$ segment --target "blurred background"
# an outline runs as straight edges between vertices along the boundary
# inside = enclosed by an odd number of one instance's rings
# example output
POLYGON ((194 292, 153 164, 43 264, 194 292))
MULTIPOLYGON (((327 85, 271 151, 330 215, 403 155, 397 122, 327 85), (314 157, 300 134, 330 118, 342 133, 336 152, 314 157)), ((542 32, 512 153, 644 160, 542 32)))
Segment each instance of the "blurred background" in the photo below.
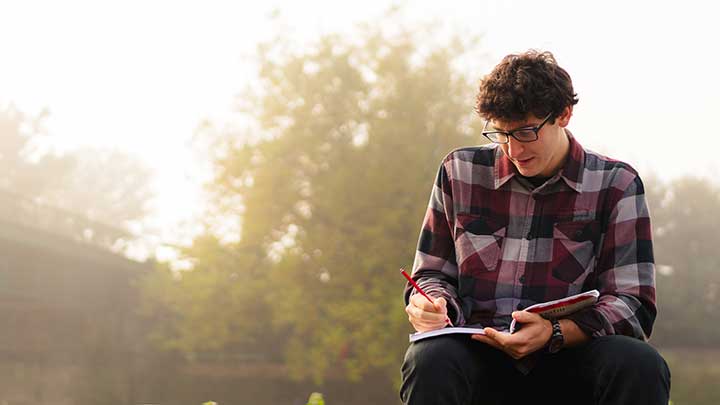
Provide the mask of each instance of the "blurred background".
POLYGON ((573 79, 580 100, 569 128, 583 146, 631 163, 645 180, 654 228, 659 314, 651 341, 671 365, 673 404, 720 404, 720 314, 720 243, 719 127, 715 121, 720 103, 720 57, 713 42, 720 34, 712 2, 608 1, 597 5, 568 1, 378 1, 348 2, 315 0, 302 2, 19 1, 0 4, 0 405, 69 404, 306 404, 311 392, 321 392, 327 405, 398 404, 399 369, 410 329, 401 296, 404 281, 396 269, 411 265, 432 182, 441 158, 455 147, 482 144, 481 121, 473 112, 476 83, 505 55, 533 48, 552 51, 573 79))

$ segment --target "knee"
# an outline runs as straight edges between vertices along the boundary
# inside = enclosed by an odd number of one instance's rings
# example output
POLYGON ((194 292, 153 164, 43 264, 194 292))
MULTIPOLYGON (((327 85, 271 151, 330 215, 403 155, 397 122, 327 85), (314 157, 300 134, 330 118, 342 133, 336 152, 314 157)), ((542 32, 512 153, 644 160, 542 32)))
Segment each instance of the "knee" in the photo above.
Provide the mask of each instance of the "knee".
POLYGON ((406 353, 402 367, 403 376, 406 378, 411 375, 417 378, 430 377, 440 375, 445 375, 455 370, 459 371, 464 363, 470 356, 468 344, 455 336, 441 336, 416 342, 410 345, 406 353))
POLYGON ((625 379, 625 378, 644 382, 657 381, 669 383, 670 377, 670 370, 662 356, 657 351, 657 350, 645 342, 637 339, 624 336, 610 336, 598 339, 607 341, 609 348, 603 351, 602 368, 601 372, 625 379))
POLYGON ((405 355, 403 366, 403 370, 410 369, 417 371, 424 371, 442 368, 450 362, 450 359, 457 350, 452 350, 456 344, 454 340, 447 337, 442 336, 412 343, 408 348, 405 355))
POLYGON ((411 344, 407 350, 401 371, 402 375, 402 384, 400 388, 400 397, 404 403, 428 403, 432 404, 449 403, 466 403, 479 388, 473 382, 482 383, 483 379, 477 379, 486 362, 480 362, 477 353, 477 344, 466 336, 439 336, 433 338, 419 341, 411 344))

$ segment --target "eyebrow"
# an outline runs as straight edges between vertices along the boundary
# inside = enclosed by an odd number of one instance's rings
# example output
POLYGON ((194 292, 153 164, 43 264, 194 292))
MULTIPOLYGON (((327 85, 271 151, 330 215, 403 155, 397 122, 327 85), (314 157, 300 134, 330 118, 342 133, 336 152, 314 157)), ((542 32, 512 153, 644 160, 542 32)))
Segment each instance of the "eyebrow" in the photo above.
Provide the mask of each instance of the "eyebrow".
POLYGON ((515 128, 510 130, 505 130, 496 128, 495 126, 488 121, 488 126, 493 129, 497 131, 508 132, 513 132, 522 129, 529 129, 537 127, 540 123, 534 124, 526 124, 515 128))

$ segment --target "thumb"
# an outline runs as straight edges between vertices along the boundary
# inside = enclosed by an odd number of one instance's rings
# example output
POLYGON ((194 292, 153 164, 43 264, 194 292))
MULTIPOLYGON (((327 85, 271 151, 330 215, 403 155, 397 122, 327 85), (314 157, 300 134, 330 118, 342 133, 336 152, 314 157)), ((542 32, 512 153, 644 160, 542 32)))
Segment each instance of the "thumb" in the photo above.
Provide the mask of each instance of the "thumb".
POLYGON ((434 300, 434 304, 435 308, 441 312, 445 312, 446 310, 447 303, 444 297, 439 297, 434 300))
POLYGON ((485 327, 484 330, 486 336, 490 338, 495 339, 497 336, 499 332, 493 328, 489 327, 485 327))
POLYGON ((537 320, 538 315, 530 312, 524 311, 516 311, 512 313, 512 317, 518 322, 522 323, 526 323, 531 322, 537 320))

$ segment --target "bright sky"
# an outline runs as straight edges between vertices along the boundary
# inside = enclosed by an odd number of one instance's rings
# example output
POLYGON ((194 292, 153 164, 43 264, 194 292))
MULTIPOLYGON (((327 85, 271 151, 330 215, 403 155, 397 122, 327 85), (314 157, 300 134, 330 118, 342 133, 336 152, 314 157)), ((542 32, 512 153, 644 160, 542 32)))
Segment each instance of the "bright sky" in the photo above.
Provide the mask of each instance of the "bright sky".
MULTIPOLYGON (((115 147, 141 157, 157 174, 154 224, 163 231, 160 239, 178 241, 177 225, 189 221, 200 212, 199 184, 203 177, 191 143, 196 128, 205 118, 221 124, 232 120, 234 96, 253 80, 249 60, 258 42, 271 37, 276 26, 268 17, 277 8, 282 26, 287 27, 298 41, 311 41, 321 34, 336 31, 349 32, 354 22, 369 21, 386 11, 389 1, 367 0, 361 2, 276 0, 267 2, 211 1, 44 1, 18 1, 3 5, 0 14, 0 103, 14 102, 21 111, 35 113, 46 107, 52 112, 46 126, 57 149, 68 150, 83 146, 115 147)), ((667 179, 690 173, 712 176, 720 170, 716 156, 720 147, 720 128, 713 118, 720 107, 720 59, 715 43, 720 34, 714 2, 611 1, 599 2, 511 0, 473 1, 446 1, 418 0, 405 2, 408 21, 439 21, 447 32, 483 34, 482 42, 493 63, 508 53, 534 48, 551 50, 572 77, 580 99, 570 128, 583 145, 629 162, 645 173, 652 171, 667 179)))

